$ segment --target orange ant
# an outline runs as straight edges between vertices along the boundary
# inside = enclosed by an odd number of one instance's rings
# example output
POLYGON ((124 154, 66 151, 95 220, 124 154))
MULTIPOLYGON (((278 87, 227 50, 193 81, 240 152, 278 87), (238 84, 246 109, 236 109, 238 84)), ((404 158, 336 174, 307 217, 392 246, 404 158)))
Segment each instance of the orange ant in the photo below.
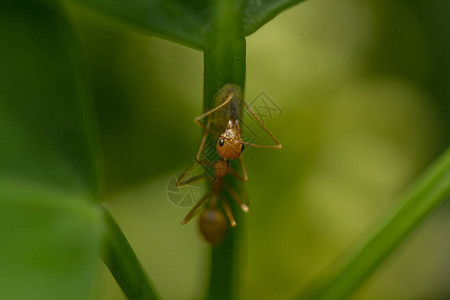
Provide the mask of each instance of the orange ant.
MULTIPOLYGON (((211 191, 206 193, 195 205, 180 224, 184 225, 189 222, 202 205, 209 199, 211 200, 207 208, 202 211, 199 217, 199 225, 201 233, 210 244, 214 246, 220 243, 224 238, 228 226, 224 214, 218 207, 218 202, 220 201, 232 228, 237 225, 229 205, 221 193, 224 188, 241 208, 244 212, 248 212, 249 208, 247 204, 242 202, 237 193, 227 184, 223 178, 228 174, 232 175, 243 181, 247 180, 247 175, 245 172, 243 177, 229 167, 229 160, 221 158, 214 163, 196 160, 200 164, 212 167, 215 175, 212 181, 212 186, 211 191)), ((208 177, 206 173, 188 179, 183 181, 187 174, 192 168, 192 166, 182 174, 178 179, 177 186, 182 186, 208 177)))
MULTIPOLYGON (((282 147, 280 143, 267 128, 248 104, 244 102, 245 107, 260 125, 277 144, 268 146, 264 145, 258 145, 242 141, 241 137, 240 124, 242 117, 242 91, 239 86, 232 84, 226 84, 218 91, 214 97, 214 103, 216 107, 195 118, 195 122, 202 127, 205 131, 202 141, 196 156, 196 163, 213 167, 215 176, 212 182, 212 189, 201 198, 187 215, 181 223, 183 225, 187 223, 204 203, 207 199, 211 198, 210 204, 201 214, 199 219, 200 225, 200 229, 205 239, 213 245, 216 245, 221 242, 225 235, 227 227, 224 214, 217 207, 219 200, 223 207, 232 227, 236 225, 234 217, 228 204, 222 196, 221 191, 225 188, 230 195, 238 204, 244 212, 248 212, 249 206, 241 201, 237 194, 223 179, 227 173, 243 181, 248 181, 248 176, 241 155, 245 145, 254 147, 279 149, 282 147), (199 160, 206 141, 208 134, 219 136, 216 146, 217 153, 222 157, 214 163, 199 160), (244 175, 240 175, 230 167, 229 160, 238 158, 244 175), (209 116, 206 126, 200 121, 205 117, 209 116), (209 117, 216 112, 218 112, 214 118, 209 117), (222 131, 219 135, 214 129, 222 131)), ((182 174, 177 183, 178 186, 185 185, 207 177, 205 174, 193 177, 185 181, 181 181, 192 168, 192 166, 182 174)))
MULTIPOLYGON (((200 147, 197 153, 196 159, 199 160, 208 134, 213 134, 219 137, 216 146, 217 153, 224 159, 235 159, 239 158, 246 145, 254 147, 265 148, 281 149, 282 145, 278 140, 268 129, 254 112, 248 103, 243 103, 247 109, 259 124, 277 144, 275 145, 260 145, 244 142, 241 137, 240 124, 242 117, 242 90, 238 85, 232 84, 226 84, 218 91, 214 97, 214 103, 216 107, 195 118, 195 122, 205 130, 200 147), (211 115, 216 112, 218 113, 215 118, 209 118, 206 127, 200 120, 211 115), (222 130, 220 134, 210 129, 211 124, 216 129, 222 130)), ((245 174, 245 167, 242 160, 239 161, 245 174)))

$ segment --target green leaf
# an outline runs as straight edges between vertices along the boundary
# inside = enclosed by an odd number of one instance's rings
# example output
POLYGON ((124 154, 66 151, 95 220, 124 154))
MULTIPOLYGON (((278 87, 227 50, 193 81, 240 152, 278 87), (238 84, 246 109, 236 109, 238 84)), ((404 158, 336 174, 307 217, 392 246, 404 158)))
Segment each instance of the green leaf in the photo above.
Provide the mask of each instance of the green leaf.
POLYGON ((61 12, 55 7, 19 0, 17 3, 2 3, 0 14, 0 34, 2 41, 0 60, 0 140, 3 141, 0 150, 0 175, 5 175, 25 181, 55 187, 92 199, 98 199, 97 169, 95 160, 96 152, 92 135, 93 128, 90 103, 84 80, 84 70, 81 69, 82 61, 77 52, 78 48, 65 21, 61 16, 61 12))
POLYGON ((236 7, 243 7, 238 23, 228 23, 227 26, 232 27, 236 25, 240 27, 240 31, 243 35, 250 35, 282 11, 298 3, 303 0, 254 0, 240 1, 236 0, 220 1, 194 0, 189 1, 177 0, 113 0, 73 0, 105 14, 110 15, 126 23, 137 27, 151 34, 175 41, 197 49, 205 49, 211 45, 211 41, 208 37, 217 34, 213 25, 221 16, 216 14, 216 4, 229 3, 236 7))
POLYGON ((107 210, 105 210, 105 216, 107 228, 107 232, 105 236, 105 244, 102 256, 104 262, 124 292, 128 299, 137 299, 148 300, 158 299, 157 295, 134 252, 121 230, 113 218, 107 210))
POLYGON ((253 33, 266 23, 272 19, 281 12, 286 9, 304 0, 246 0, 244 7, 243 16, 244 32, 246 36, 247 36, 253 33))
POLYGON ((154 35, 178 42, 199 49, 205 47, 205 34, 208 29, 209 19, 209 1, 205 0, 183 1, 185 0, 135 0, 131 1, 127 0, 74 0, 74 1, 93 8, 102 13, 113 16, 127 23, 142 29, 154 35))
POLYGON ((97 264, 97 257, 100 246, 102 227, 101 213, 96 204, 88 200, 99 200, 96 165, 96 152, 93 141, 88 96, 84 83, 82 65, 77 45, 59 7, 52 1, 21 1, 0 1, 0 34, 2 43, 0 54, 0 165, 0 299, 86 299, 90 292, 97 264))
POLYGON ((450 147, 446 152, 423 174, 404 197, 398 208, 391 212, 384 221, 375 229, 373 234, 369 234, 368 239, 352 248, 348 255, 336 265, 321 279, 302 294, 298 299, 346 299, 380 266, 405 238, 411 234, 419 225, 449 198, 450 194, 450 147))
POLYGON ((1 177, 0 184, 0 228, 2 232, 0 236, 0 299, 46 299, 50 300, 71 299, 86 299, 91 291, 96 268, 98 264, 98 252, 102 233, 101 220, 101 210, 67 193, 41 186, 24 185, 24 182, 10 181, 1 177))

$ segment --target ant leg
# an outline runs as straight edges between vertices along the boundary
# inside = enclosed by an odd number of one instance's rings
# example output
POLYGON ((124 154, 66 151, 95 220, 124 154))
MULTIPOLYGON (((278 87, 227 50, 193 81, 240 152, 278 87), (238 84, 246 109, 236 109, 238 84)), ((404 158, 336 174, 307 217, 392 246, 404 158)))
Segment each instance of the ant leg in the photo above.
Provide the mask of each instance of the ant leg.
POLYGON ((178 187, 182 186, 204 179, 205 179, 209 176, 206 174, 202 174, 195 176, 191 178, 186 179, 186 178, 191 172, 193 168, 196 164, 199 161, 196 161, 177 178, 177 181, 176 186, 178 187))
POLYGON ((260 145, 246 142, 242 142, 242 144, 244 144, 248 146, 259 148, 264 148, 277 149, 281 149, 282 147, 282 145, 281 144, 273 145, 260 145))
MULTIPOLYGON (((196 156, 196 158, 197 162, 200 158, 201 153, 205 144, 208 133, 208 130, 210 125, 211 119, 208 119, 208 120, 207 124, 205 128, 205 132, 203 136, 202 141, 200 145, 199 149, 196 156)), ((204 125, 200 123, 202 127, 204 126, 204 125)))
POLYGON ((247 213, 249 210, 249 205, 246 204, 242 202, 239 196, 228 184, 224 184, 224 186, 228 192, 239 206, 240 206, 243 211, 247 213))
POLYGON ((277 144, 278 145, 269 146, 263 145, 259 145, 243 142, 243 144, 250 146, 264 148, 269 148, 278 149, 282 148, 282 146, 280 142, 278 140, 263 123, 260 119, 254 112, 250 106, 246 101, 245 104, 245 105, 247 109, 250 113, 260 125, 268 134, 277 144))
POLYGON ((199 121, 195 120, 194 120, 198 126, 199 125, 205 132, 205 134, 208 133, 213 135, 220 136, 220 133, 214 131, 209 128, 209 126, 210 120, 209 120, 207 125, 206 126, 199 121))
POLYGON ((199 164, 208 166, 213 167, 214 165, 214 163, 212 162, 206 161, 202 161, 198 159, 196 159, 196 162, 199 164))
POLYGON ((246 181, 248 180, 247 172, 244 164, 243 159, 242 157, 239 157, 239 159, 243 173, 243 176, 242 176, 236 172, 236 171, 231 168, 228 169, 228 173, 233 176, 240 180, 245 182, 246 181))
POLYGON ((195 163, 191 164, 177 179, 177 181, 176 185, 179 186, 184 185, 183 178, 184 180, 186 176, 187 178, 187 174, 189 174, 191 170, 192 170, 195 165, 195 163))
POLYGON ((177 181, 177 187, 180 187, 191 183, 196 182, 200 180, 205 179, 208 177, 206 174, 202 174, 195 176, 185 181, 177 181))
POLYGON ((220 199, 225 211, 228 218, 232 227, 236 226, 236 223, 230 208, 227 202, 222 198, 224 197, 220 197, 220 199))
POLYGON ((200 206, 203 205, 210 195, 210 193, 206 193, 195 205, 191 210, 186 216, 181 223, 181 225, 184 225, 190 221, 197 211, 200 206))
POLYGON ((243 181, 247 181, 248 179, 247 173, 243 160, 242 156, 240 156, 240 162, 241 166, 244 176, 243 181))
POLYGON ((200 115, 195 118, 195 122, 202 126, 200 120, 210 115, 216 111, 220 109, 226 105, 231 101, 234 96, 234 92, 230 92, 227 98, 223 103, 212 109, 200 115))
MULTIPOLYGON (((175 185, 179 186, 186 185, 186 184, 194 182, 203 178, 207 177, 205 174, 201 175, 191 178, 186 181, 183 181, 187 175, 188 174, 189 174, 195 165, 195 162, 188 168, 188 169, 181 174, 181 175, 177 180, 177 184, 175 185)), ((196 163, 203 164, 207 163, 205 162, 200 161, 200 159, 201 153, 204 147, 208 133, 205 129, 205 131, 200 146, 195 159, 196 163)), ((210 124, 210 120, 209 118, 207 125, 208 129, 210 124)))
MULTIPOLYGON (((208 166, 212 168, 214 168, 215 163, 207 161, 203 161, 198 159, 196 159, 196 161, 199 165, 208 166)), ((215 177, 212 177, 210 173, 209 175, 206 169, 205 169, 203 174, 196 176, 199 179, 205 178, 206 179, 214 180, 215 177)))

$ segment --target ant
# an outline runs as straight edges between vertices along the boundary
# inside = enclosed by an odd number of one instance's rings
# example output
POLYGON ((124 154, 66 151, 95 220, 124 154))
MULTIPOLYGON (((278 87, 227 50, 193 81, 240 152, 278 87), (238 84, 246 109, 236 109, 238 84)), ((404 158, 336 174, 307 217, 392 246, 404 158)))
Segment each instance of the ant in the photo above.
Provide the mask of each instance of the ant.
MULTIPOLYGON (((228 173, 242 181, 248 181, 248 176, 241 155, 245 148, 245 145, 254 147, 280 149, 282 145, 267 128, 248 104, 242 101, 242 90, 238 85, 232 84, 226 84, 218 91, 214 97, 214 103, 216 107, 195 118, 195 122, 205 130, 199 149, 196 156, 196 163, 212 167, 215 175, 212 181, 212 186, 211 191, 206 193, 196 204, 181 223, 183 225, 190 221, 200 207, 204 204, 207 199, 211 199, 209 206, 201 212, 199 220, 200 230, 207 241, 213 245, 216 245, 221 242, 225 235, 227 227, 225 217, 221 210, 217 208, 219 200, 223 207, 232 227, 236 225, 234 217, 228 204, 223 197, 221 193, 224 188, 241 208, 244 212, 248 212, 249 206, 241 201, 236 192, 225 182, 224 178, 228 173), (242 118, 242 106, 243 104, 259 124, 277 144, 275 145, 260 145, 244 142, 241 137, 240 122, 242 118), (216 144, 216 150, 221 158, 214 163, 200 160, 200 159, 208 134, 212 134, 219 137, 216 144), (230 167, 230 160, 239 159, 243 174, 243 177, 230 167), (200 121, 208 116, 206 126, 200 121), (210 117, 215 111, 217 113, 214 118, 210 117)), ((177 186, 181 186, 206 178, 205 174, 199 175, 183 181, 187 173, 192 169, 192 165, 189 169, 184 172, 178 180, 177 186)))

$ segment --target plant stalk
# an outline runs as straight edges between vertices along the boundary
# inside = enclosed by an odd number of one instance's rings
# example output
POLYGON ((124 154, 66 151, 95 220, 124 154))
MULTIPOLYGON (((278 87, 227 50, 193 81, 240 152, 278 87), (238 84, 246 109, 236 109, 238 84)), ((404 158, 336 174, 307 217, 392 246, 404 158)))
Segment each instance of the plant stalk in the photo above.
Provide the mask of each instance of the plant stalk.
MULTIPOLYGON (((246 52, 246 46, 244 34, 242 31, 242 2, 233 0, 217 0, 215 3, 215 21, 210 32, 207 45, 204 51, 204 110, 206 111, 214 107, 214 103, 213 98, 217 91, 226 84, 232 83, 240 86, 244 91, 246 66, 245 62, 246 52)), ((236 299, 238 287, 237 260, 237 239, 239 227, 239 218, 237 210, 232 199, 227 199, 232 209, 238 223, 237 228, 230 228, 224 242, 211 250, 211 258, 209 288, 207 294, 207 299, 221 300, 236 299)), ((234 187, 238 186, 234 178, 226 178, 228 184, 234 187)), ((209 140, 211 144, 217 141, 209 140)), ((209 136, 212 139, 217 138, 209 136)))
POLYGON ((105 234, 103 250, 101 254, 102 259, 128 299, 147 300, 155 300, 159 299, 143 268, 123 233, 107 209, 104 209, 104 213, 107 232, 105 234))

